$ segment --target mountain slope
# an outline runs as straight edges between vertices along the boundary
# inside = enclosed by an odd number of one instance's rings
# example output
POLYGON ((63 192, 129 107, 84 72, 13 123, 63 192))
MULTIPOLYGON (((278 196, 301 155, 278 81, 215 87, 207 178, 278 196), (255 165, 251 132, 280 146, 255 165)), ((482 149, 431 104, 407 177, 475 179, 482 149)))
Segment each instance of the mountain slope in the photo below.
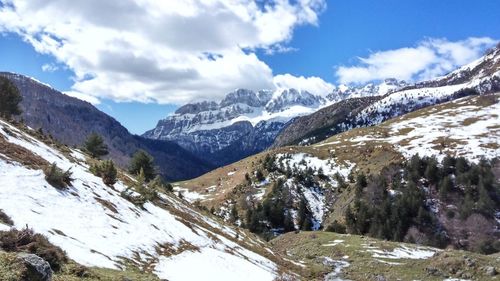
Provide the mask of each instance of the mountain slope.
MULTIPOLYGON (((192 201, 198 201, 209 208, 213 207, 221 217, 230 218, 228 212, 235 207, 241 212, 265 203, 265 201, 276 202, 276 197, 283 201, 285 215, 291 213, 296 227, 301 227, 297 220, 297 213, 301 208, 301 204, 305 204, 312 229, 329 226, 335 221, 343 223, 347 206, 353 202, 355 194, 351 174, 355 175, 363 172, 369 175, 377 175, 386 170, 397 169, 417 153, 421 156, 435 157, 440 161, 447 155, 466 158, 477 164, 482 159, 500 159, 498 142, 500 144, 500 94, 467 97, 418 110, 375 126, 355 129, 336 135, 322 142, 305 147, 295 146, 275 149, 250 157, 228 166, 220 168, 193 180, 177 183, 175 188, 189 195, 192 201)), ((435 215, 449 234, 452 241, 458 245, 468 240, 462 235, 468 231, 477 232, 479 228, 475 230, 463 229, 461 220, 447 218, 447 210, 457 211, 462 195, 456 195, 458 199, 447 204, 440 200, 434 187, 424 186, 426 199, 425 207, 435 215)), ((495 210, 487 214, 488 218, 483 221, 487 231, 483 228, 482 233, 489 233, 499 227, 498 205, 495 210)), ((499 162, 493 162, 493 170, 500 168, 499 162)), ((500 174, 496 174, 495 184, 499 184, 500 174)))
POLYGON ((35 129, 42 128, 44 133, 49 134, 62 143, 73 146, 80 146, 91 132, 96 132, 102 136, 110 149, 110 157, 122 167, 126 167, 132 154, 139 149, 144 149, 154 156, 160 173, 169 180, 177 180, 195 177, 209 170, 212 166, 200 160, 189 152, 183 149, 173 142, 151 140, 130 134, 121 124, 111 117, 100 111, 88 103, 63 94, 46 85, 25 76, 11 73, 0 73, 0 75, 7 77, 18 87, 23 98, 21 105, 23 112, 21 117, 27 125, 35 129))
POLYGON ((348 120, 350 116, 354 115, 369 105, 380 99, 380 97, 375 96, 373 97, 350 98, 334 103, 334 104, 321 109, 309 115, 298 117, 292 121, 280 132, 274 141, 272 147, 278 147, 288 145, 314 143, 325 139, 335 134, 341 132, 336 130, 336 126, 348 120))
MULTIPOLYGON (((126 199, 138 196, 138 189, 128 187, 137 183, 128 175, 120 173, 120 180, 112 186, 106 186, 101 179, 90 173, 84 155, 77 150, 61 146, 57 148, 44 143, 30 135, 35 132, 27 128, 23 131, 7 123, 0 121, 0 203, 3 213, 12 219, 15 227, 22 228, 26 225, 49 238, 51 242, 66 251, 70 258, 83 265, 119 269, 131 266, 169 280, 195 280, 199 279, 220 280, 272 280, 281 275, 286 276, 288 271, 281 266, 289 264, 266 248, 264 241, 242 231, 228 227, 194 209, 184 202, 167 193, 159 193, 159 198, 137 205, 126 199), (71 169, 73 181, 67 189, 57 189, 46 182, 43 170, 51 163, 55 163, 63 170, 71 169), (196 271, 191 268, 194 263, 200 266, 196 271)), ((0 221, 0 230, 8 230, 9 226, 0 221)))
MULTIPOLYGON (((469 95, 494 93, 500 90, 500 46, 489 51, 485 56, 470 64, 462 67, 445 76, 411 85, 398 84, 402 87, 394 87, 384 93, 376 100, 372 100, 371 104, 364 103, 362 107, 351 107, 356 104, 356 100, 335 103, 309 115, 294 119, 287 126, 276 138, 273 147, 299 143, 305 145, 321 141, 332 135, 354 128, 375 125, 391 118, 399 116, 427 106, 438 104, 469 95), (342 110, 350 110, 351 114, 342 113, 342 110), (348 108, 343 109, 344 105, 348 108)), ((347 88, 347 97, 364 96, 364 91, 379 91, 372 83, 355 91, 347 88)), ((346 93, 340 92, 337 96, 346 98, 346 93)), ((386 85, 397 85, 397 83, 389 81, 386 85)), ((334 100, 342 100, 341 97, 334 100)))

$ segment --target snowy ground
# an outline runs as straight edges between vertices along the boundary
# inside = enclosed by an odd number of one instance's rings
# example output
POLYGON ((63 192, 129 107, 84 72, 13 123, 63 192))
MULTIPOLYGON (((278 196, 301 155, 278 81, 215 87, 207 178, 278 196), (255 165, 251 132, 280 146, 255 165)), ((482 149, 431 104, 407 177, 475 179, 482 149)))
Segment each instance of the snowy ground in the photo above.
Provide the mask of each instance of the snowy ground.
POLYGON ((485 107, 469 104, 470 99, 465 99, 458 100, 453 102, 461 107, 436 112, 432 114, 398 122, 391 126, 391 134, 396 135, 388 139, 390 142, 395 144, 399 151, 406 156, 410 156, 418 153, 421 156, 428 156, 435 155, 439 158, 443 158, 446 152, 456 154, 457 156, 466 155, 469 159, 477 161, 483 157, 490 159, 500 156, 500 150, 491 145, 498 145, 500 141, 500 102, 497 100, 495 104, 485 107), (439 140, 445 140, 450 141, 454 144, 453 147, 439 147, 439 140), (404 128, 413 128, 413 130, 403 136, 398 136, 397 133, 404 128))
POLYGON ((323 257, 323 264, 333 267, 333 271, 324 276, 324 281, 349 281, 346 279, 340 278, 343 269, 348 267, 349 265, 350 267, 350 263, 344 260, 334 260, 328 257, 323 257))
POLYGON ((291 167, 295 166, 300 170, 304 170, 308 167, 311 167, 317 175, 319 168, 323 170, 324 175, 333 176, 338 173, 345 178, 347 177, 352 169, 355 165, 351 163, 347 163, 343 165, 337 163, 332 159, 328 159, 324 160, 314 156, 304 153, 296 153, 294 154, 276 154, 277 161, 277 165, 282 166, 286 164, 291 167))
POLYGON ((201 193, 191 191, 186 188, 182 188, 178 186, 173 186, 173 190, 178 194, 181 194, 183 198, 187 201, 191 203, 196 201, 205 199, 207 196, 208 195, 199 194, 201 193))
POLYGON ((382 250, 375 247, 371 247, 367 249, 367 251, 373 253, 372 257, 376 258, 393 259, 426 259, 431 257, 439 250, 434 248, 426 247, 415 247, 411 248, 403 246, 393 249, 392 251, 382 250))
MULTIPOLYGON (((423 156, 435 156, 440 160, 446 155, 465 156, 471 161, 476 162, 483 158, 492 159, 500 156, 500 150, 498 146, 500 142, 500 94, 496 94, 493 98, 497 101, 490 105, 485 105, 477 101, 486 97, 467 97, 453 101, 439 109, 435 107, 426 109, 420 115, 411 114, 383 123, 371 130, 372 134, 359 135, 341 140, 326 141, 315 146, 320 147, 331 145, 341 147, 346 146, 363 146, 369 143, 389 143, 404 156, 408 158, 416 154, 423 156)), ((342 134, 336 137, 341 138, 342 134)))
MULTIPOLYGON (((151 259, 157 275, 168 280, 193 280, 197 277, 206 280, 253 280, 255 275, 260 280, 274 280, 277 266, 269 260, 246 249, 222 236, 194 223, 187 225, 181 222, 181 218, 164 209, 147 202, 143 208, 139 208, 120 196, 120 191, 126 188, 122 182, 117 182, 114 189, 105 186, 101 179, 92 175, 85 164, 70 160, 60 152, 36 140, 0 120, 0 134, 10 142, 26 148, 45 159, 50 163, 54 162, 64 170, 71 168, 73 175, 72 187, 62 191, 54 188, 45 181, 43 171, 39 170, 29 169, 13 161, 4 160, 0 157, 0 207, 14 222, 17 228, 28 226, 48 237, 50 241, 64 249, 72 259, 84 265, 112 268, 118 268, 122 257, 134 258, 134 252, 145 259, 151 259), (159 243, 180 251, 176 256, 162 256, 156 250, 159 243), (186 243, 199 250, 180 250, 181 246, 186 243), (191 269, 194 261, 199 267, 195 272, 191 269), (7 134, 3 128, 7 128, 13 135, 7 134)), ((197 217, 205 223, 234 237, 235 232, 203 216, 172 197, 164 196, 164 200, 173 205, 180 211, 197 217)), ((85 159, 80 152, 73 150, 70 154, 76 159, 85 159)), ((0 230, 8 227, 1 225, 0 230)))

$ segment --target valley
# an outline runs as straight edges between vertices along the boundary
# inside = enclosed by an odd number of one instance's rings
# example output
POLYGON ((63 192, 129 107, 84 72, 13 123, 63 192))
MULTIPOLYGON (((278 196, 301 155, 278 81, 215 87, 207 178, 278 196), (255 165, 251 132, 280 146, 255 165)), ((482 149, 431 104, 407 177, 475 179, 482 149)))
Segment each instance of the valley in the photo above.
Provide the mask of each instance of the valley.
POLYGON ((348 280, 499 280, 500 265, 500 44, 480 58, 445 75, 413 83, 391 78, 359 85, 339 85, 320 96, 303 89, 279 87, 273 90, 236 89, 219 100, 207 99, 182 105, 141 136, 132 134, 116 120, 89 103, 67 95, 31 77, 9 72, 0 72, 1 97, 8 101, 0 106, 0 280, 13 281, 24 280, 264 280, 274 281, 311 280, 339 281, 348 280))

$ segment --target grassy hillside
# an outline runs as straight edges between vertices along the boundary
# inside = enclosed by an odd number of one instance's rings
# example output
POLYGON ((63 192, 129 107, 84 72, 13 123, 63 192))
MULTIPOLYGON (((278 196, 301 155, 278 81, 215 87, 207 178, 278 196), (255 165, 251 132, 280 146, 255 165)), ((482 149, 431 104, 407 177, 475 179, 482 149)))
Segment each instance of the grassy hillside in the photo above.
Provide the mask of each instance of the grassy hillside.
POLYGON ((498 274, 492 275, 492 268, 500 269, 500 259, 496 256, 482 255, 465 251, 447 250, 418 246, 411 244, 399 243, 377 240, 372 238, 354 235, 346 235, 327 232, 302 232, 298 233, 288 233, 275 239, 270 242, 274 250, 287 256, 302 267, 302 274, 309 280, 350 280, 458 280, 453 277, 462 280, 500 280, 498 274), (328 275, 332 279, 326 279, 324 275, 328 275))

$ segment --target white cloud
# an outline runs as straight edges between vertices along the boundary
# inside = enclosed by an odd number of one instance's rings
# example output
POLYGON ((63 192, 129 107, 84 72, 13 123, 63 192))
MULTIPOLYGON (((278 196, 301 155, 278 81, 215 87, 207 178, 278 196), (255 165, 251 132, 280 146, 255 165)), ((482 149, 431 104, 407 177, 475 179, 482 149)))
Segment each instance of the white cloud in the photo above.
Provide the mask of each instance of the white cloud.
POLYGON ((300 90, 304 90, 316 95, 325 96, 330 93, 331 93, 335 86, 325 81, 318 77, 306 77, 308 78, 302 76, 298 77, 288 74, 284 74, 282 75, 276 75, 273 80, 274 85, 277 89, 281 89, 294 88, 300 90))
POLYGON ((42 71, 47 72, 54 72, 58 70, 59 69, 57 65, 50 63, 46 63, 48 64, 43 64, 41 68, 42 68, 42 71))
POLYGON ((164 103, 180 103, 203 98, 217 99, 235 88, 249 88, 254 90, 273 87, 273 74, 271 69, 254 54, 256 49, 280 51, 293 50, 285 45, 290 41, 296 27, 302 25, 317 25, 319 15, 326 7, 325 0, 277 0, 264 2, 259 0, 131 0, 111 1, 89 0, 3 0, 0 9, 0 32, 15 32, 32 45, 36 51, 54 56, 58 64, 64 65, 75 73, 75 82, 70 92, 98 98, 109 98, 119 101, 148 101, 164 103))
POLYGON ((392 50, 375 52, 371 54, 366 58, 359 58, 359 64, 354 66, 340 66, 336 71, 336 75, 340 83, 364 83, 375 80, 379 80, 387 78, 395 78, 404 80, 417 81, 430 79, 447 73, 482 56, 486 49, 495 45, 497 41, 488 37, 478 38, 473 37, 460 41, 452 42, 445 39, 428 39, 421 42, 416 47, 404 48, 392 50))
POLYGON ((74 97, 79 99, 90 103, 94 105, 100 104, 100 100, 97 98, 93 96, 87 95, 83 93, 79 92, 71 91, 62 92, 69 96, 74 97))

